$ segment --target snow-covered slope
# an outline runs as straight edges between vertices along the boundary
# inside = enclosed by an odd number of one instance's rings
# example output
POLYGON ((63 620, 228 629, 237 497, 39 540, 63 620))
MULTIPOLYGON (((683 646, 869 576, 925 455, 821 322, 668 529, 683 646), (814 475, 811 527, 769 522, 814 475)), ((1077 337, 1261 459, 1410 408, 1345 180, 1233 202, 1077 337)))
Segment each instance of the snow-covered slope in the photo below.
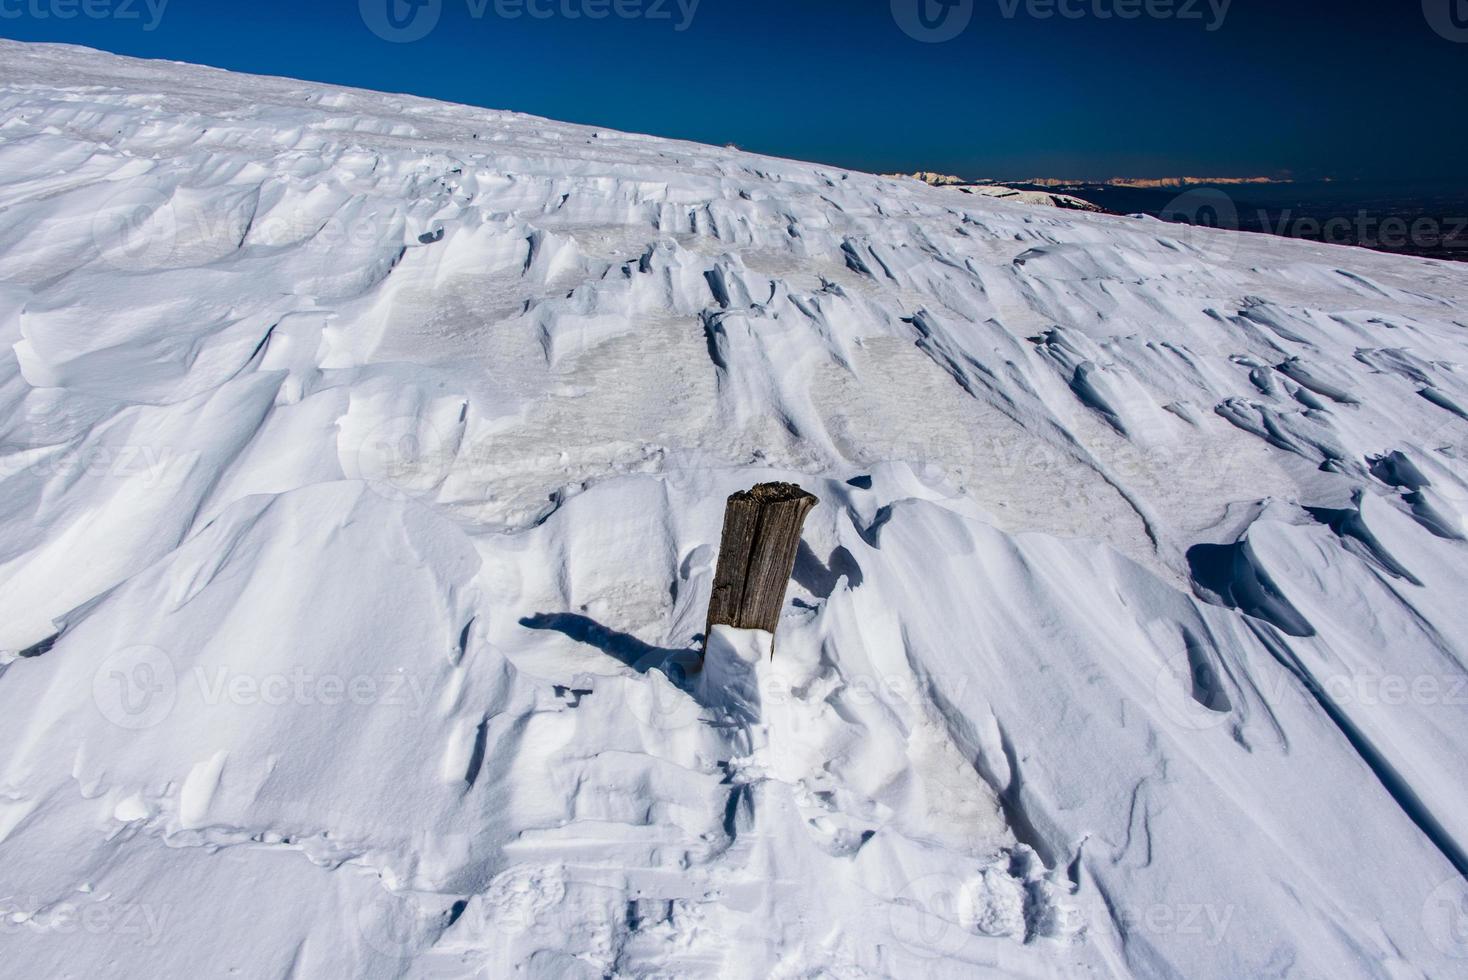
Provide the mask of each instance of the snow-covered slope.
POLYGON ((1104 213, 1104 208, 1078 197, 1064 194, 1025 190, 992 182, 971 182, 960 177, 929 172, 918 172, 911 175, 892 174, 884 176, 913 179, 937 187, 951 188, 962 193, 1007 200, 1016 203, 1054 207, 1062 209, 1104 213))
POLYGON ((0 951, 12 976, 832 976, 1451 977, 1465 966, 1468 556, 1468 268, 1117 217, 1061 212, 770 158, 410 99, 8 42, 0 51, 0 716, 0 951), (773 660, 764 635, 719 630, 702 673, 693 672, 726 495, 766 479, 794 480, 816 494, 773 660))

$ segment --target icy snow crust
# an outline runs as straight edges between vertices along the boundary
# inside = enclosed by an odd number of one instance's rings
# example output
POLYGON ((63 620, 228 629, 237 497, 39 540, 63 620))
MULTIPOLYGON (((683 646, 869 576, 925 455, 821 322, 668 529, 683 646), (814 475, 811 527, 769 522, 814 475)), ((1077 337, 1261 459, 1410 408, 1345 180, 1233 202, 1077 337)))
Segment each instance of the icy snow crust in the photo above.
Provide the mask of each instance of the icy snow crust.
POLYGON ((1464 662, 1468 270, 1458 266, 987 200, 833 169, 445 104, 8 42, 0 46, 0 502, 0 951, 12 976, 833 976, 1446 977, 1463 971, 1468 734, 1464 662), (692 673, 727 494, 765 480, 793 480, 817 494, 773 660, 767 635, 717 631, 705 672, 692 673))

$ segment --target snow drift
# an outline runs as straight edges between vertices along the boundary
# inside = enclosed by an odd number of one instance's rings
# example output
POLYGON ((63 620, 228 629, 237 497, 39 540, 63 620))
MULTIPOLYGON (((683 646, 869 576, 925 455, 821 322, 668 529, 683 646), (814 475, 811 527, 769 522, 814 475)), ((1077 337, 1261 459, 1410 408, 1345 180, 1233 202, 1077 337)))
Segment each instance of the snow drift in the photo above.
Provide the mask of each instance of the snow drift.
POLYGON ((408 98, 5 42, 0 48, 0 727, 0 941, 16 975, 691 976, 1448 977, 1468 958, 1467 670, 1468 268, 1322 246, 1029 206, 805 164, 408 98), (766 635, 719 629, 705 671, 694 669, 726 495, 768 479, 797 482, 822 500, 807 526, 773 660, 766 635))

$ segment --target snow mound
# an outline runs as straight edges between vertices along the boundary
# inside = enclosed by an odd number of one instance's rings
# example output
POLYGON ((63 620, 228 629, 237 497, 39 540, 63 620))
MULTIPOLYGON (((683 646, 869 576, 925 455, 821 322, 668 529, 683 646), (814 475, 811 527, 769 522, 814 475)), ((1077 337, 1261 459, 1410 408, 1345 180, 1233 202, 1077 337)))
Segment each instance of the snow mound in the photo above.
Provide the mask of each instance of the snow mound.
POLYGON ((0 42, 0 725, 0 919, 16 975, 491 976, 1447 976, 1462 971, 1468 910, 1467 675, 1468 267, 1042 207, 789 161, 416 99, 0 42), (717 628, 698 658, 725 497, 774 479, 816 494, 778 637, 717 628))

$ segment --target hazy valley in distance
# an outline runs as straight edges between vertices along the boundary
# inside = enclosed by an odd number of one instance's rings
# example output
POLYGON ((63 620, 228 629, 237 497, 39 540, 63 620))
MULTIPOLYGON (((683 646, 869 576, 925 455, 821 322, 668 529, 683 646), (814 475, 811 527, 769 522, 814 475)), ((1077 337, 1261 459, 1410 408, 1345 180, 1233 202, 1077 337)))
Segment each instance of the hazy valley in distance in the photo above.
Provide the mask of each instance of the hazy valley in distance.
POLYGON ((1333 244, 1365 247, 1384 252, 1455 261, 1468 260, 1468 189, 1456 181, 1410 182, 1315 180, 1266 183, 1200 184, 1183 187, 1137 187, 1116 182, 1032 183, 1005 181, 1009 187, 1075 195, 1116 214, 1140 213, 1171 220, 1333 244))

